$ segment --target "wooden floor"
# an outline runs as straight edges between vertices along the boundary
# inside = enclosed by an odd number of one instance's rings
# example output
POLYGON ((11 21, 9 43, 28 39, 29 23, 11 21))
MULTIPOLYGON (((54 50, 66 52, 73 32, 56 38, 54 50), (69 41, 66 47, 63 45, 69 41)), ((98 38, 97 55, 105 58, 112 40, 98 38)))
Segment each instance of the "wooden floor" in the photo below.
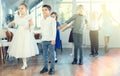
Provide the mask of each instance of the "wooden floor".
MULTIPOLYGON (((62 55, 59 51, 58 54, 58 60, 59 60, 57 64, 56 62, 56 68, 55 66, 56 73, 54 75, 50 75, 52 76, 120 76, 120 49, 110 49, 108 53, 106 53, 105 54, 104 49, 99 49, 99 56, 95 57, 93 57, 89 56, 89 50, 91 49, 84 49, 84 64, 80 66, 78 65, 71 65, 72 60, 72 56, 70 56, 71 50, 72 49, 63 49, 62 55)), ((43 67, 42 64, 43 64, 42 55, 38 55, 40 56, 36 56, 34 59, 30 58, 28 60, 28 68, 26 70, 22 70, 20 69, 22 65, 22 61, 20 59, 19 63, 18 61, 14 59, 10 60, 5 64, 0 65, 0 76, 49 76, 48 73, 42 74, 39 73, 39 72, 42 68, 43 67)))

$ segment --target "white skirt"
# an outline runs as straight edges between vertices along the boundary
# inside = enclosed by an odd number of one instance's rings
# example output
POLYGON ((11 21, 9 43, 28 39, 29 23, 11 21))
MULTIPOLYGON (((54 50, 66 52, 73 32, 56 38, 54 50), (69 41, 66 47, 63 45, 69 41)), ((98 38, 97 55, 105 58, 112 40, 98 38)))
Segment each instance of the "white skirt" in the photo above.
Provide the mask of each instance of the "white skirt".
POLYGON ((37 55, 38 53, 39 55, 39 53, 36 41, 35 42, 34 34, 28 30, 26 29, 24 29, 20 27, 21 28, 18 28, 14 34, 13 38, 10 45, 8 49, 9 56, 13 56, 17 58, 25 58, 37 55))
POLYGON ((113 27, 112 24, 110 25, 104 25, 102 28, 104 36, 111 36, 113 31, 113 27))

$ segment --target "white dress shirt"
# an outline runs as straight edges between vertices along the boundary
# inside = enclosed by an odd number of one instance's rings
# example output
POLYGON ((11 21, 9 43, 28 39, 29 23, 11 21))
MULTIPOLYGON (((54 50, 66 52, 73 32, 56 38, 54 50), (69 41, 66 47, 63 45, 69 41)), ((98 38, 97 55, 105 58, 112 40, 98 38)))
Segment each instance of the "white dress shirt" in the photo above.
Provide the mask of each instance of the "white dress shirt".
POLYGON ((99 26, 100 28, 98 21, 96 20, 91 20, 89 27, 89 29, 93 31, 98 30, 99 30, 99 26))
POLYGON ((56 21, 51 17, 47 17, 46 19, 44 18, 41 19, 40 24, 42 37, 42 41, 49 41, 57 39, 56 38, 56 21))

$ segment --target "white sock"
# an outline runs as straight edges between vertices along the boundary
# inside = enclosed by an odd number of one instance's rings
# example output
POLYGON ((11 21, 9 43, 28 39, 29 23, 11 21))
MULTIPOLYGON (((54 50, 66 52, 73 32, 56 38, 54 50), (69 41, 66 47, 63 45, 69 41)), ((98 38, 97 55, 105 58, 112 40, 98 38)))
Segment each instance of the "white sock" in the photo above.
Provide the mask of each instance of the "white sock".
POLYGON ((25 58, 21 59, 23 60, 23 66, 27 66, 27 59, 25 58))
POLYGON ((55 60, 57 60, 56 53, 56 51, 54 51, 54 56, 55 60))

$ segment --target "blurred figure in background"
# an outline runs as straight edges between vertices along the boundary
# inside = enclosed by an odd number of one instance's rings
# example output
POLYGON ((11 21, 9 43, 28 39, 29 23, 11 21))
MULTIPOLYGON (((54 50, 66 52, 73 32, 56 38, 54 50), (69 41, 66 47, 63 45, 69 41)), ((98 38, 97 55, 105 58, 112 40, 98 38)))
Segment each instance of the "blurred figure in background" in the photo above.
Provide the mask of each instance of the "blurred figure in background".
POLYGON ((99 55, 98 54, 99 42, 99 34, 100 26, 98 22, 97 13, 98 12, 93 11, 95 12, 92 12, 91 16, 91 20, 89 25, 88 28, 90 31, 89 30, 90 41, 91 47, 91 51, 90 55, 95 56, 99 55))
POLYGON ((108 10, 107 9, 106 5, 104 4, 102 4, 101 9, 102 7, 102 12, 98 18, 99 21, 102 17, 102 28, 104 35, 104 39, 105 47, 104 45, 106 53, 109 49, 108 50, 109 45, 108 47, 110 38, 111 34, 112 36, 113 28, 113 20, 118 23, 113 17, 110 11, 108 10))
POLYGON ((55 19, 56 21, 56 41, 54 55, 55 53, 55 64, 58 60, 56 54, 56 50, 59 49, 61 49, 61 45, 60 34, 60 30, 59 32, 58 28, 60 25, 60 23, 58 21, 58 16, 56 12, 52 12, 51 15, 51 17, 55 19))
POLYGON ((86 18, 83 14, 84 10, 83 11, 84 7, 83 5, 78 5, 77 10, 77 14, 75 14, 69 19, 61 26, 58 28, 60 29, 64 28, 66 25, 73 21, 74 21, 72 25, 73 30, 73 34, 74 48, 74 58, 72 62, 72 64, 77 64, 78 58, 79 55, 79 65, 82 65, 83 63, 83 51, 82 47, 83 41, 83 32, 84 28, 87 23, 87 19, 86 18), (78 51, 79 49, 79 53, 78 55, 78 51))

